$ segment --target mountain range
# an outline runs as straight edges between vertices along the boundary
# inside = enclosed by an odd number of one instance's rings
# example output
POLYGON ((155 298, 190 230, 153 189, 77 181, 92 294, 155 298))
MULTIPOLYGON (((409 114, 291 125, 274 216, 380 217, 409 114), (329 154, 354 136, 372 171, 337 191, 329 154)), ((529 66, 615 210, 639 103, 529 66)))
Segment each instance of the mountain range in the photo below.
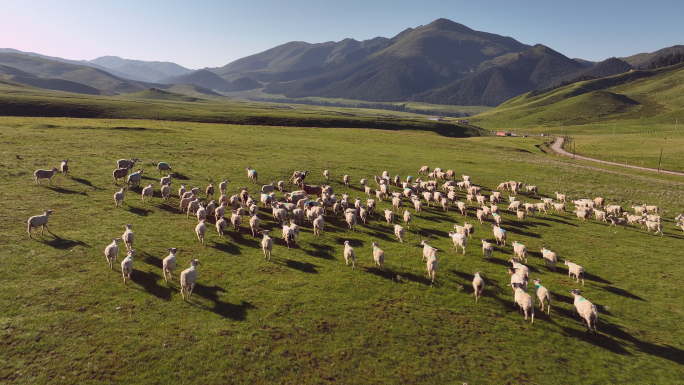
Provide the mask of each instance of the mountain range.
POLYGON ((123 59, 115 56, 105 56, 87 61, 77 61, 0 48, 0 64, 25 72, 19 75, 6 68, 0 74, 3 78, 35 86, 86 93, 113 94, 133 94, 149 88, 165 89, 174 84, 190 84, 220 93, 260 90, 254 92, 295 98, 312 97, 352 99, 373 102, 423 102, 435 104, 496 106, 514 97, 531 91, 549 89, 576 81, 615 75, 646 66, 658 58, 671 54, 684 52, 684 46, 679 45, 623 58, 611 58, 599 63, 567 57, 549 47, 539 44, 530 46, 512 38, 475 30, 446 19, 438 19, 427 25, 407 29, 391 38, 379 37, 362 41, 351 39, 320 43, 290 42, 232 62, 222 67, 194 71, 173 63, 123 59), (80 88, 64 81, 78 83, 92 88, 80 88), (37 79, 59 79, 59 82, 37 79))

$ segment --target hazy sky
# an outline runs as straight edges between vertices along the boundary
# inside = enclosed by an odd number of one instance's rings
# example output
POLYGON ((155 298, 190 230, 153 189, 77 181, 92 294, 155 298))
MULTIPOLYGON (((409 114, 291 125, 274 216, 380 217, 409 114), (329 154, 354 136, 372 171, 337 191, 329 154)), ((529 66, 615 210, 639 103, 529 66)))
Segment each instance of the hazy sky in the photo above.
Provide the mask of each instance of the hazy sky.
POLYGON ((308 0, 177 1, 137 0, 0 0, 0 48, 12 48, 71 59, 92 59, 107 54, 130 59, 171 61, 190 68, 216 67, 289 41, 322 42, 350 37, 361 40, 378 36, 391 37, 408 28, 426 24, 438 18, 447 18, 474 29, 512 37, 525 44, 542 43, 568 56, 597 61, 613 56, 626 56, 684 43, 684 30, 681 17, 684 13, 684 1, 580 0, 558 2, 554 0, 490 1, 430 0, 346 0, 342 1, 308 0))

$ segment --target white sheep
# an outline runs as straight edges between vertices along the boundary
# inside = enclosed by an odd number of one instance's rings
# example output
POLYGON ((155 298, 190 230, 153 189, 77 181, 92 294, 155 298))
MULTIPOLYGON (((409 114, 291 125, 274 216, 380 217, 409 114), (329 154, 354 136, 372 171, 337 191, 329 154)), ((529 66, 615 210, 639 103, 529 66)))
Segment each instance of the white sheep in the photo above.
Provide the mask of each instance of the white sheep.
POLYGON ((269 237, 269 231, 265 230, 261 233, 263 233, 263 238, 261 243, 265 258, 266 259, 270 260, 272 249, 273 244, 273 240, 269 237))
POLYGON ((628 224, 627 220, 624 218, 617 217, 610 215, 606 218, 612 223, 608 226, 611 227, 623 226, 625 230, 628 224))
POLYGON ((457 253, 459 245, 462 249, 463 253, 464 256, 465 254, 465 250, 467 243, 467 239, 465 235, 457 233, 458 232, 449 232, 448 235, 452 238, 453 242, 454 245, 452 250, 455 250, 457 253))
POLYGON ((345 219, 348 225, 350 230, 355 231, 355 227, 357 222, 356 213, 352 212, 349 212, 345 213, 345 219))
POLYGON ((362 207, 361 206, 359 213, 359 217, 363 223, 365 225, 368 219, 368 211, 367 211, 362 207))
MULTIPOLYGON (((514 284, 518 284, 521 285, 522 290, 526 291, 528 282, 524 275, 518 273, 516 269, 514 268, 508 268, 508 272, 511 276, 510 284, 508 286, 514 287, 514 284)), ((515 294, 515 288, 514 290, 513 288, 514 292, 515 294)))
POLYGON ((466 217, 467 217, 467 206, 464 202, 458 201, 456 201, 457 209, 459 210, 460 214, 466 217))
POLYGON ((50 170, 44 170, 40 169, 35 171, 34 173, 35 181, 37 185, 40 185, 40 180, 44 179, 48 179, 49 185, 51 185, 51 179, 58 170, 55 166, 50 170))
POLYGON ((167 202, 170 198, 170 184, 163 184, 160 190, 164 202, 167 202))
POLYGON ((228 226, 228 223, 226 219, 222 216, 221 216, 217 218, 215 225, 218 235, 219 233, 219 238, 223 237, 224 233, 228 226))
POLYGON ((658 206, 652 205, 644 205, 645 208, 648 213, 657 214, 659 214, 661 210, 660 209, 658 206))
POLYGON ((487 256, 487 260, 490 260, 491 259, 491 255, 493 251, 493 245, 484 239, 481 239, 482 245, 483 255, 485 255, 487 256))
POLYGON ((387 222, 388 226, 392 226, 394 219, 394 212, 390 210, 386 209, 384 209, 385 218, 387 222))
POLYGON ((129 250, 126 257, 122 260, 121 264, 122 276, 124 280, 124 284, 126 284, 126 274, 128 277, 128 279, 131 279, 131 275, 133 270, 133 260, 132 258, 135 252, 134 250, 129 250))
POLYGON ((324 230, 324 220, 322 216, 319 216, 313 220, 313 224, 314 236, 320 236, 321 234, 324 230))
POLYGON ((251 167, 247 166, 246 168, 248 179, 250 183, 254 183, 256 184, 258 180, 258 174, 256 170, 251 169, 251 167))
POLYGON ((157 166, 157 169, 160 176, 161 174, 161 172, 164 171, 169 171, 171 170, 171 166, 168 163, 164 162, 159 162, 157 166))
POLYGON ((128 251, 132 250, 134 239, 134 234, 132 231, 132 224, 127 224, 123 226, 126 229, 121 238, 122 240, 123 238, 126 247, 128 251))
POLYGON ((566 211, 566 207, 565 204, 561 203, 553 203, 553 205, 554 209, 558 212, 564 212, 566 211))
POLYGON ((521 313, 524 312, 525 318, 526 321, 529 313, 531 316, 531 326, 534 322, 534 302, 533 298, 522 289, 522 285, 518 283, 514 283, 513 286, 515 292, 514 309, 516 304, 519 308, 521 313))
POLYGON ((186 184, 181 184, 181 186, 178 191, 179 199, 183 199, 184 195, 185 197, 186 189, 186 184))
POLYGON ((661 236, 664 236, 662 229, 662 223, 660 222, 648 221, 648 219, 645 223, 647 227, 647 231, 650 233, 651 230, 654 230, 654 235, 661 232, 661 236))
POLYGON ((598 221, 598 220, 602 221, 607 222, 606 211, 594 210, 595 219, 598 221))
POLYGON ((62 173, 64 177, 68 177, 68 169, 69 169, 68 165, 69 159, 63 159, 60 165, 60 170, 62 173))
POLYGON ((117 185, 118 181, 118 179, 122 179, 126 177, 128 175, 129 169, 125 168, 117 168, 119 169, 115 169, 112 174, 115 181, 115 185, 117 185))
POLYGON ((577 284, 581 278, 582 281, 582 286, 584 286, 584 277, 585 273, 583 267, 577 264, 573 263, 569 260, 565 260, 564 264, 568 266, 568 274, 569 278, 575 277, 576 278, 576 282, 577 284))
POLYGON ((380 249, 378 243, 373 241, 372 245, 373 249, 373 257, 376 264, 380 269, 383 269, 383 267, 385 259, 385 255, 384 251, 380 249))
POLYGON ((295 236, 295 242, 299 242, 299 239, 300 231, 299 227, 294 220, 290 220, 290 222, 289 226, 295 236))
POLYGON ((587 323, 587 332, 591 332, 592 328, 595 334, 597 332, 598 318, 598 311, 596 305, 595 305, 587 300, 581 295, 581 291, 577 289, 574 289, 569 292, 574 296, 573 311, 573 317, 577 314, 579 314, 582 320, 582 324, 587 323))
POLYGON ((513 269, 515 270, 516 274, 522 277, 526 282, 529 281, 529 277, 530 271, 528 267, 516 261, 515 259, 511 258, 508 262, 512 263, 513 269))
POLYGON ((498 214, 493 214, 493 221, 497 226, 501 226, 502 221, 502 217, 498 214))
POLYGON ((329 174, 330 176, 329 170, 324 170, 323 173, 324 178, 325 176, 326 181, 329 181, 329 174))
POLYGON ((189 269, 184 270, 180 275, 181 294, 185 302, 187 293, 187 300, 191 297, 194 288, 198 277, 197 266, 202 264, 196 258, 185 263, 191 265, 189 269))
POLYGON ((684 222, 679 222, 675 225, 678 227, 681 227, 684 232, 684 222))
POLYGON ((122 187, 118 192, 114 193, 115 206, 118 208, 119 204, 122 204, 124 200, 125 191, 125 187, 122 187))
POLYGON ((226 210, 225 202, 221 202, 221 203, 214 211, 214 216, 217 221, 219 217, 224 217, 225 215, 225 208, 226 210))
POLYGON ((543 260, 544 258, 545 267, 547 267, 547 264, 550 263, 553 270, 556 271, 555 264, 556 266, 557 261, 557 257, 556 253, 551 251, 545 247, 542 247, 541 249, 543 260))
POLYGON ((170 278, 173 278, 173 272, 175 268, 176 264, 176 256, 177 248, 169 248, 169 255, 163 259, 163 268, 162 268, 165 281, 168 282, 167 273, 170 278))
POLYGON ((600 197, 597 197, 593 199, 593 201, 596 207, 600 207, 604 205, 605 201, 604 198, 600 197))
POLYGON ((206 230, 205 220, 200 220, 200 221, 196 227, 195 230, 197 236, 202 245, 204 245, 206 230))
POLYGON ((348 175, 344 175, 342 178, 344 184, 347 189, 349 186, 350 180, 350 176, 348 175))
POLYGON ((565 203, 567 203, 566 198, 567 200, 567 195, 565 194, 561 194, 556 191, 555 193, 557 198, 555 199, 558 201, 565 203))
POLYGON ((140 159, 136 158, 132 158, 128 160, 125 159, 121 159, 117 161, 117 167, 120 168, 132 169, 135 166, 136 162, 140 159))
POLYGON ((350 246, 350 242, 345 240, 344 245, 344 257, 346 262, 346 266, 348 266, 351 259, 352 265, 352 270, 354 270, 355 266, 355 256, 354 249, 350 246))
POLYGON ((186 212, 186 218, 189 218, 189 214, 192 212, 194 215, 199 208, 200 204, 200 200, 194 195, 192 196, 196 198, 188 202, 186 212))
POLYGON ((206 188, 205 191, 206 199, 209 200, 210 198, 213 199, 214 189, 214 183, 210 183, 206 188))
POLYGON ((222 195, 226 195, 225 194, 227 187, 227 180, 224 180, 219 183, 219 190, 222 195))
POLYGON ((514 256, 520 261, 522 261, 523 257, 525 259, 525 263, 527 263, 527 250, 526 246, 516 241, 513 241, 512 246, 513 246, 514 256))
POLYGON ((403 244, 403 239, 405 232, 403 227, 397 224, 395 224, 394 227, 394 233, 397 238, 398 241, 403 244))
POLYGON ((493 224, 493 233, 498 246, 502 246, 504 249, 506 242, 507 234, 506 230, 502 229, 499 225, 495 224, 493 224))
POLYGON ((113 242, 106 247, 104 251, 105 256, 108 263, 110 267, 110 269, 113 269, 113 265, 116 261, 117 263, 118 251, 118 244, 121 239, 119 238, 113 238, 113 242))
POLYGON ((253 237, 256 237, 256 233, 260 232, 259 231, 260 221, 257 215, 256 214, 251 216, 249 221, 251 232, 252 230, 253 237))
POLYGON ((535 284, 535 296, 539 301, 542 313, 544 309, 544 302, 545 299, 548 305, 547 310, 547 315, 550 315, 551 302, 550 297, 551 299, 550 292, 548 289, 541 285, 541 279, 532 279, 535 284))
POLYGON ((421 216, 423 206, 422 202, 418 199, 414 199, 413 202, 414 205, 414 209, 419 216, 421 216))
MULTIPOLYGON (((295 244, 296 241, 294 231, 288 226, 286 222, 282 222, 281 224, 282 228, 282 233, 283 239, 287 245, 288 249, 289 250, 290 250, 291 244, 295 244)), ((314 230, 315 232, 315 228, 314 226, 314 230)))
POLYGON ((206 220, 207 216, 207 211, 204 205, 200 204, 196 212, 196 214, 198 221, 202 220, 206 220))
POLYGON ((590 216, 590 212, 589 211, 581 210, 576 210, 572 212, 575 213, 578 219, 586 220, 590 216))
POLYGON ((434 283, 436 272, 438 266, 437 255, 437 249, 432 248, 433 252, 427 259, 427 266, 426 266, 428 273, 429 278, 430 278, 432 283, 434 283))
POLYGON ((526 216, 526 212, 521 210, 517 210, 516 213, 518 220, 523 221, 525 220, 526 216))
POLYGON ((129 174, 127 180, 127 184, 129 187, 132 183, 134 187, 139 187, 142 178, 142 174, 144 171, 144 169, 139 169, 137 172, 129 174))
POLYGON ((150 183, 149 185, 142 189, 142 200, 144 204, 147 199, 147 202, 151 202, 151 200, 153 196, 153 183, 150 183))
POLYGON ((477 304, 479 299, 482 295, 484 287, 484 282, 480 275, 480 272, 476 272, 473 279, 472 284, 473 286, 476 303, 477 304))
POLYGON ((522 205, 522 202, 516 200, 509 203, 508 210, 510 211, 517 210, 515 211, 519 210, 522 205))
POLYGON ((172 180, 172 174, 168 174, 167 176, 161 178, 160 181, 160 186, 164 186, 166 184, 171 184, 172 180))

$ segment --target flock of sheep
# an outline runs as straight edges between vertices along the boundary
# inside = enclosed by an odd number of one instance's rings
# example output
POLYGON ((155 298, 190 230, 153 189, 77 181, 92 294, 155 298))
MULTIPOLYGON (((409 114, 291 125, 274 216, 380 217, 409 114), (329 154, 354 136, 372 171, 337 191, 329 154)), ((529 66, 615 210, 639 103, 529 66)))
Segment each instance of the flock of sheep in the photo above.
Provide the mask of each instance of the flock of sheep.
MULTIPOLYGON (((473 185, 468 175, 462 175, 462 181, 456 182, 454 171, 435 168, 431 173, 428 166, 423 166, 417 174, 426 176, 427 180, 408 176, 404 182, 397 176, 391 179, 387 171, 373 178, 377 188, 369 187, 367 179, 361 179, 360 185, 367 195, 365 204, 356 197, 353 203, 345 192, 338 198, 330 185, 307 185, 305 181, 308 171, 295 171, 290 180, 302 189, 284 193, 284 199, 278 200, 275 191, 284 192, 285 181, 260 186, 259 202, 272 210, 273 221, 282 227, 282 238, 288 249, 299 241, 299 228, 307 218, 313 227, 314 238, 324 231, 325 223, 324 216, 343 214, 349 230, 354 231, 358 222, 365 224, 376 213, 376 200, 380 202, 386 199, 392 202, 392 210, 384 209, 383 216, 388 226, 392 226, 398 242, 403 243, 405 228, 395 222, 395 212, 401 215, 405 225, 409 230, 413 215, 403 204, 407 198, 415 214, 420 216, 424 205, 446 211, 455 206, 460 215, 468 217, 468 203, 476 205, 476 218, 482 224, 491 218, 495 242, 503 251, 506 247, 507 235, 497 204, 503 201, 501 190, 510 192, 508 210, 514 212, 519 221, 523 221, 530 215, 552 208, 560 212, 566 212, 567 196, 556 191, 556 200, 542 197, 539 203, 520 202, 515 196, 523 187, 529 197, 538 195, 538 187, 514 181, 502 182, 488 197, 482 194, 482 187, 473 185), (460 201, 458 193, 464 191, 466 202, 460 201), (400 191, 390 191, 392 184, 400 191)), ((207 218, 213 217, 218 235, 222 237, 229 224, 225 217, 228 208, 232 228, 238 232, 244 216, 249 214, 249 226, 253 236, 262 235, 261 244, 265 259, 270 260, 274 240, 267 230, 261 230, 257 202, 244 187, 239 194, 226 195, 227 179, 219 183, 220 198, 214 201, 214 183, 209 184, 204 191, 207 204, 202 203, 199 187, 187 190, 183 183, 178 191, 179 211, 188 217, 192 213, 199 220, 194 230, 199 242, 204 246, 207 218)), ((603 198, 573 200, 578 219, 587 220, 593 214, 596 220, 610 222, 610 226, 624 226, 637 224, 662 235, 662 223, 658 206, 631 206, 635 213, 625 212, 620 205, 606 205, 603 198)), ((543 313, 545 301, 549 315, 551 307, 551 292, 535 278, 534 298, 527 293, 530 269, 521 262, 527 263, 528 250, 525 245, 513 241, 512 267, 507 270, 511 276, 510 285, 514 294, 514 306, 534 323, 535 297, 543 313)), ((133 271, 134 235, 131 224, 126 224, 124 233, 105 248, 104 253, 111 270, 117 261, 119 241, 123 240, 128 254, 120 264, 124 283, 133 271)), ((125 177, 127 185, 114 194, 114 202, 117 208, 123 201, 127 188, 139 186, 144 169, 132 172, 138 158, 120 159, 113 173, 114 183, 125 177)), ((588 331, 596 331, 598 319, 597 307, 582 296, 580 290, 575 289, 570 292, 575 297, 573 314, 579 314, 588 331)), ((198 277, 197 266, 202 264, 196 258, 186 262, 191 266, 180 274, 181 293, 184 300, 190 297, 198 277)), ((475 230, 471 224, 464 222, 448 234, 457 253, 460 247, 463 254, 475 230)), ((429 278, 434 282, 438 266, 438 249, 429 245, 429 237, 421 242, 429 278)), ((46 227, 52 211, 46 210, 44 214, 28 218, 28 231, 30 238, 41 226, 41 235, 46 227)), ((177 248, 170 248, 162 268, 165 280, 172 278, 176 264, 177 248)), ((60 169, 38 170, 34 173, 37 185, 43 179, 51 179, 58 170, 68 177, 68 159, 62 161, 60 169)), ((569 276, 584 285, 584 267, 565 259, 569 276)), ((160 179, 160 191, 164 202, 169 202, 171 194, 172 173, 160 179)), ((558 258, 555 252, 543 246, 541 252, 545 265, 554 271, 558 258)), ((372 242, 372 255, 376 266, 382 270, 386 256, 377 242, 372 242)), ((480 272, 476 272, 472 281, 476 303, 482 295, 485 283, 480 272)), ((351 263, 353 271, 356 257, 354 249, 346 240, 343 254, 347 267, 351 263)), ((152 201, 154 183, 150 184, 141 190, 142 202, 152 201)), ((481 239, 483 255, 490 261, 494 246, 485 239, 481 239)), ((246 167, 249 183, 258 183, 257 171, 246 167)), ((157 166, 158 174, 171 171, 169 164, 161 161, 157 166)), ((684 214, 674 218, 684 231, 684 214)), ((347 188, 350 183, 350 177, 344 174, 342 181, 347 188)), ((323 174, 327 182, 331 175, 326 169, 323 174)))

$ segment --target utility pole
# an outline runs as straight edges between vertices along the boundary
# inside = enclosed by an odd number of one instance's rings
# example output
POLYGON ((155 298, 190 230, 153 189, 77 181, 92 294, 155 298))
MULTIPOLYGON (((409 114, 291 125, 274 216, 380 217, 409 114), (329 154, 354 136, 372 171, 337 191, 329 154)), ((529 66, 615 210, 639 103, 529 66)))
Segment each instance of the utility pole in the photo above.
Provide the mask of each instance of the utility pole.
POLYGON ((660 172, 661 166, 662 156, 663 148, 661 148, 660 159, 659 161, 658 172, 660 172))
POLYGON ((614 126, 613 135, 615 135, 615 123, 614 126))

